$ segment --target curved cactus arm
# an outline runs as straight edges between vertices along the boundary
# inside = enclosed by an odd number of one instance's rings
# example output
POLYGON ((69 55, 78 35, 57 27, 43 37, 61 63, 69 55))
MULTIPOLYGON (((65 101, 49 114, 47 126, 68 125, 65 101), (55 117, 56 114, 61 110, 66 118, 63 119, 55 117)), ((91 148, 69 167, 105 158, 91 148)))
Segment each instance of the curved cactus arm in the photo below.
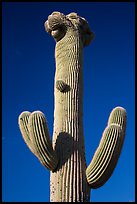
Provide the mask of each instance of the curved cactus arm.
POLYGON ((19 128, 21 132, 23 138, 28 147, 35 156, 37 156, 37 153, 34 147, 29 135, 28 122, 29 117, 31 113, 29 111, 25 111, 23 112, 19 115, 18 121, 19 127, 19 128))
POLYGON ((38 158, 39 160, 42 164, 44 166, 48 169, 52 171, 54 171, 58 163, 58 161, 57 156, 55 151, 53 150, 52 145, 50 138, 48 129, 47 124, 45 117, 43 113, 39 111, 36 111, 32 113, 31 114, 28 121, 28 125, 30 138, 38 155, 38 158))
POLYGON ((58 162, 56 154, 52 147, 52 145, 50 139, 49 133, 47 125, 46 120, 43 113, 39 111, 36 111, 32 113, 25 111, 21 113, 18 119, 19 127, 23 138, 28 147, 31 151, 40 161, 46 168, 53 171, 56 167, 58 162))
POLYGON ((117 108, 113 109, 111 113, 108 121, 108 125, 104 131, 101 139, 100 142, 99 146, 96 151, 91 162, 87 168, 86 171, 87 180, 91 188, 96 188, 100 187, 109 179, 113 172, 115 168, 122 149, 124 139, 125 135, 126 125, 126 110, 121 107, 115 107, 117 108))

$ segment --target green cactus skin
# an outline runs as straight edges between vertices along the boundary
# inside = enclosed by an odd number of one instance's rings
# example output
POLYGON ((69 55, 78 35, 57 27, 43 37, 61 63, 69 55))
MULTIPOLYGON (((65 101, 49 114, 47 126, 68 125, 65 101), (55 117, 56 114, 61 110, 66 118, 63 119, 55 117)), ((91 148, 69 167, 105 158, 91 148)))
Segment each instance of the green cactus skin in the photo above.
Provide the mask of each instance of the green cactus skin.
POLYGON ((88 23, 84 18, 79 16, 75 13, 71 13, 65 16, 65 15, 59 12, 53 12, 45 23, 45 29, 56 41, 55 53, 56 67, 54 89, 54 93, 55 99, 54 104, 54 125, 52 143, 51 143, 46 120, 43 113, 39 111, 36 111, 32 113, 24 112, 19 116, 19 126, 24 139, 29 148, 46 168, 50 170, 50 202, 86 202, 90 201, 90 192, 91 188, 97 188, 103 185, 111 176, 118 161, 124 140, 126 127, 126 112, 124 108, 120 107, 113 109, 110 115, 107 126, 104 131, 99 145, 88 167, 86 166, 83 126, 83 48, 91 42, 94 36, 89 27, 88 23))
POLYGON ((86 172, 88 182, 91 188, 97 188, 101 186, 109 179, 113 172, 116 166, 118 159, 120 155, 124 139, 125 134, 126 120, 126 111, 121 107, 115 107, 117 108, 113 109, 111 113, 109 118, 108 125, 104 131, 103 135, 100 142, 99 146, 96 151, 89 166, 87 167, 86 172))
POLYGON ((18 124, 19 122, 19 127, 21 131, 23 138, 26 143, 31 151, 32 151, 42 164, 44 166, 48 169, 52 171, 56 168, 58 162, 56 154, 52 147, 51 141, 50 140, 49 133, 46 120, 45 117, 42 112, 38 111, 31 113, 27 111, 25 111, 20 114, 18 124))
POLYGON ((30 138, 28 126, 28 121, 29 117, 31 114, 30 112, 26 111, 25 111, 21 113, 18 120, 19 124, 19 127, 22 134, 24 140, 27 145, 34 155, 37 157, 37 153, 34 147, 30 138))

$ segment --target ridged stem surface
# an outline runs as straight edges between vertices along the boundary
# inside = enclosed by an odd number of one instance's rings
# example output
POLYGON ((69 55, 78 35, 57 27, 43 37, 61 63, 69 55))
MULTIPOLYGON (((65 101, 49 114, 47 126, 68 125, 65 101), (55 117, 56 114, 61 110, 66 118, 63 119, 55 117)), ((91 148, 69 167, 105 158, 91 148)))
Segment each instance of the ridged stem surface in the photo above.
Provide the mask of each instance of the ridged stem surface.
POLYGON ((113 109, 111 113, 108 121, 108 125, 104 131, 98 148, 97 149, 90 164, 89 165, 86 170, 87 179, 89 184, 91 188, 97 188, 101 186, 109 179, 115 168, 119 158, 122 148, 124 140, 125 135, 126 123, 126 110, 121 107, 115 107, 117 108, 113 109))
POLYGON ((89 194, 90 190, 87 183, 85 171, 86 169, 85 155, 83 135, 83 106, 82 102, 83 92, 83 80, 82 78, 83 72, 82 68, 83 52, 82 42, 80 41, 79 37, 74 35, 64 37, 61 41, 59 41, 56 45, 55 55, 56 59, 55 87, 55 99, 54 122, 53 143, 53 147, 56 151, 59 159, 59 163, 56 172, 51 172, 50 181, 50 190, 51 188, 50 197, 50 201, 65 202, 65 201, 72 202, 89 201, 89 194), (67 91, 63 91, 65 84, 69 87, 67 91))
POLYGON ((42 164, 44 166, 48 169, 52 171, 56 168, 58 161, 57 156, 55 152, 52 147, 52 143, 51 143, 48 129, 46 120, 43 113, 39 111, 36 111, 32 113, 25 111, 20 114, 19 119, 18 121, 20 130, 22 134, 24 140, 27 145, 32 152, 39 160, 42 164))

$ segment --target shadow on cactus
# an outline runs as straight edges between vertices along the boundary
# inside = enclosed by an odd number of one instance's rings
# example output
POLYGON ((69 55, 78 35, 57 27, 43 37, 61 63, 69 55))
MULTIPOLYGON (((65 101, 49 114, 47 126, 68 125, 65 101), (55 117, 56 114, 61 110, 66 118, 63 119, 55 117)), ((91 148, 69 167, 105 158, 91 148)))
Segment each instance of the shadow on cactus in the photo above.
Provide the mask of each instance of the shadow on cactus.
POLYGON ((83 51, 84 47, 90 44, 94 37, 94 33, 90 30, 89 25, 85 18, 81 17, 75 13, 70 13, 69 15, 65 15, 59 12, 53 12, 45 23, 45 29, 54 39, 56 43, 55 52, 56 67, 54 87, 54 122, 53 137, 51 141, 45 116, 41 111, 35 111, 31 113, 27 111, 22 112, 19 117, 19 127, 25 142, 34 155, 36 156, 43 166, 50 170, 50 202, 85 202, 90 201, 90 190, 93 188, 99 188, 110 178, 115 168, 123 146, 126 128, 126 112, 124 108, 120 107, 114 108, 109 116, 108 123, 104 131, 98 147, 89 165, 86 165, 83 126, 83 51))

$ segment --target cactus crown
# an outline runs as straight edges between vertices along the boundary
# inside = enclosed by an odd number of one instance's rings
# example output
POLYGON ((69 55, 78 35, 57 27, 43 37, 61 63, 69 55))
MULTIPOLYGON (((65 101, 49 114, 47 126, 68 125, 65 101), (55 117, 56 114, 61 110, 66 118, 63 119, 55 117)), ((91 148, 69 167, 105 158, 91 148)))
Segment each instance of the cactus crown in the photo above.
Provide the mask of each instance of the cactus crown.
POLYGON ((50 15, 49 15, 48 19, 45 23, 45 28, 47 32, 51 34, 56 41, 57 42, 61 40, 66 34, 68 32, 74 30, 75 36, 77 32, 77 34, 80 35, 82 41, 84 46, 87 46, 93 39, 94 35, 91 31, 89 27, 88 23, 85 19, 85 18, 78 16, 77 13, 75 13, 73 12, 65 16, 65 15, 59 12, 54 12, 50 15))

